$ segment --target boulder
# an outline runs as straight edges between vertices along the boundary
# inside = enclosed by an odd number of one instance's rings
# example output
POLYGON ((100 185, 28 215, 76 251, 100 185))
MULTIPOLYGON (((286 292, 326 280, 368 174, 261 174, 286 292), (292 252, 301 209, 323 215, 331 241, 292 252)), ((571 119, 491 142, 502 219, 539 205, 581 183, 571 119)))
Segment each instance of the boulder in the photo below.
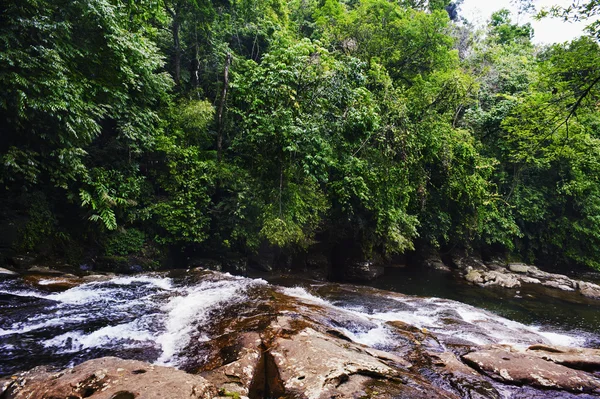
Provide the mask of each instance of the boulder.
POLYGON ((511 263, 508 265, 508 269, 513 272, 517 273, 521 273, 525 274, 528 273, 529 269, 529 266, 525 264, 521 263, 511 263))
POLYGON ((484 286, 492 285, 496 285, 507 288, 512 288, 522 286, 517 276, 511 273, 505 273, 498 271, 493 270, 488 272, 483 275, 484 282, 484 286))
POLYGON ((8 387, 2 396, 3 399, 91 398, 96 399, 131 399, 138 398, 143 399, 184 398, 209 399, 218 397, 217 389, 201 376, 189 374, 173 368, 157 366, 144 362, 132 360, 124 360, 112 357, 106 357, 85 362, 73 368, 58 373, 54 373, 41 368, 37 368, 19 375, 8 387))
POLYGON ((466 282, 467 281, 476 284, 481 284, 484 282, 482 274, 480 271, 471 268, 467 268, 468 272, 465 275, 466 282))
POLYGON ((580 370, 575 370, 527 353, 512 352, 508 350, 499 348, 493 348, 473 352, 462 356, 463 360, 471 366, 485 373, 494 379, 507 383, 519 385, 526 385, 546 389, 559 389, 574 392, 580 392, 600 394, 600 381, 592 375, 580 370))
POLYGON ((600 299, 600 286, 596 284, 591 283, 582 281, 577 281, 576 284, 580 293, 584 296, 587 297, 595 299, 600 299))

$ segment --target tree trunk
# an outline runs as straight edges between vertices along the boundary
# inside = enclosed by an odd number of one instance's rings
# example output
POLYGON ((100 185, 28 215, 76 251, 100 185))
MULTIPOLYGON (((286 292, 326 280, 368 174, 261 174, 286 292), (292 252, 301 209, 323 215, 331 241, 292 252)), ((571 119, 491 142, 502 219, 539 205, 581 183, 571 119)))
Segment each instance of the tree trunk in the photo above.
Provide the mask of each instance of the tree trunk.
POLYGON ((174 80, 177 86, 180 86, 181 80, 181 60, 182 56, 180 40, 179 34, 180 28, 180 23, 177 14, 173 14, 172 32, 173 36, 174 44, 174 53, 173 57, 174 69, 174 80))
POLYGON ((223 112, 227 94, 228 88, 229 79, 228 75, 232 57, 230 53, 227 53, 225 65, 224 70, 224 76, 223 87, 220 104, 218 112, 218 122, 217 145, 217 159, 219 163, 221 161, 222 153, 223 129, 223 112))

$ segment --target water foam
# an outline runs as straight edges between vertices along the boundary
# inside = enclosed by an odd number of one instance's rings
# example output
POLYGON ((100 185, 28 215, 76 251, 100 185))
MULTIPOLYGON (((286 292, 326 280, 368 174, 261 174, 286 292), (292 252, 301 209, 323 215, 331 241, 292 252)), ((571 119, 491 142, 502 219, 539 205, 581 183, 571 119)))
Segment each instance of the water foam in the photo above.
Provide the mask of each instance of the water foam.
POLYGON ((201 334, 195 337, 194 334, 198 332, 198 326, 209 323, 212 311, 241 302, 247 299, 246 290, 253 286, 266 284, 265 280, 254 280, 239 278, 223 280, 203 282, 196 286, 186 288, 182 295, 174 297, 161 309, 166 312, 165 331, 156 338, 156 342, 162 346, 162 353, 157 363, 168 365, 176 365, 180 362, 179 355, 188 345, 192 337, 200 341, 210 339, 205 335, 201 334))
POLYGON ((297 286, 295 287, 285 287, 280 290, 286 295, 301 299, 310 301, 319 304, 324 305, 328 305, 332 306, 332 304, 324 299, 315 295, 314 295, 307 291, 304 287, 297 286))
POLYGON ((138 320, 133 322, 117 325, 104 327, 89 334, 86 334, 80 331, 74 331, 65 333, 43 342, 43 346, 47 348, 51 347, 56 348, 58 353, 72 353, 87 349, 105 346, 113 346, 117 345, 121 348, 135 347, 137 343, 152 341, 154 340, 154 336, 140 326, 138 320))
POLYGON ((386 347, 394 342, 393 331, 385 323, 399 321, 421 329, 433 331, 442 341, 459 339, 478 345, 484 345, 496 343, 523 346, 539 343, 566 346, 581 346, 585 344, 585 338, 575 336, 559 332, 546 332, 539 326, 529 326, 459 302, 440 298, 427 298, 395 296, 383 297, 382 308, 390 307, 390 301, 398 303, 397 308, 392 310, 375 309, 370 312, 362 306, 344 306, 344 304, 337 306, 328 301, 313 294, 301 287, 280 289, 287 295, 334 308, 339 312, 349 312, 357 320, 363 319, 364 323, 357 322, 350 327, 343 324, 336 327, 355 342, 374 347, 386 347))

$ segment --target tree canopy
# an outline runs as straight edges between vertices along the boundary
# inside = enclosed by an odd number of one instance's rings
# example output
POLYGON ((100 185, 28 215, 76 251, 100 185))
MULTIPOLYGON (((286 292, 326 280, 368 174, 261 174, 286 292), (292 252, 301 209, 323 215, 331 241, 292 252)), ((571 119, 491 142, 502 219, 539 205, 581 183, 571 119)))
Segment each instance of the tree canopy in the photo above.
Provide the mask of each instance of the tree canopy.
MULTIPOLYGON (((0 15, 0 183, 3 219, 25 217, 18 239, 21 250, 49 250, 61 253, 78 246, 91 246, 107 254, 127 252, 126 242, 134 249, 149 244, 165 250, 252 253, 267 245, 289 253, 301 253, 315 245, 351 243, 367 255, 390 255, 430 247, 446 251, 457 247, 538 262, 585 265, 600 269, 600 54, 597 24, 592 21, 588 37, 545 47, 532 45, 533 28, 513 22, 507 9, 494 13, 483 33, 458 22, 461 2, 366 0, 149 0, 137 2, 119 0, 53 1, 25 0, 3 4, 0 15)), ((569 19, 588 19, 599 13, 597 0, 541 12, 569 19)))

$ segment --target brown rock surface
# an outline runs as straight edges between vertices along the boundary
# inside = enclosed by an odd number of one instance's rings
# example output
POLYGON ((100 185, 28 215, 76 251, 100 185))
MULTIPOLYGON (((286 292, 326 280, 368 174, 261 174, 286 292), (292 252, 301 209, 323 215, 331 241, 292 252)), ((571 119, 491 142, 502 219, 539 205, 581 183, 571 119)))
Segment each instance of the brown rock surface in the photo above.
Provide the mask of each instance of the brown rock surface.
POLYGON ((38 288, 46 290, 55 292, 59 291, 63 291, 80 285, 86 281, 81 278, 74 275, 68 274, 62 275, 58 277, 45 275, 33 274, 35 275, 29 275, 23 278, 27 283, 38 288))
POLYGON ((478 369, 495 379, 503 382, 520 385, 528 385, 541 388, 563 389, 574 392, 600 393, 600 380, 585 372, 573 369, 545 360, 540 357, 518 352, 512 352, 505 349, 494 348, 472 352, 461 357, 469 365, 478 369))
MULTIPOLYGON (((407 371, 412 365, 402 358, 372 349, 318 331, 308 326, 294 335, 278 334, 271 343, 267 360, 273 363, 279 374, 274 378, 279 379, 282 392, 295 398, 316 399, 367 397, 377 391, 377 398, 409 397, 414 398, 455 398, 453 394, 441 390, 407 371)), ((286 317, 279 317, 273 327, 275 331, 279 326, 285 331, 292 320, 286 317)))
POLYGON ((565 347, 544 345, 533 345, 528 348, 526 352, 529 355, 535 356, 555 363, 564 365, 573 368, 585 370, 600 370, 600 349, 580 348, 565 347))
POLYGON ((151 399, 177 398, 208 399, 217 397, 217 391, 215 387, 202 377, 185 373, 177 369, 152 365, 144 362, 107 357, 85 362, 71 369, 56 373, 37 368, 19 375, 2 395, 2 399, 42 399, 59 398, 78 399, 82 398, 105 399, 132 399, 136 398, 151 399))

